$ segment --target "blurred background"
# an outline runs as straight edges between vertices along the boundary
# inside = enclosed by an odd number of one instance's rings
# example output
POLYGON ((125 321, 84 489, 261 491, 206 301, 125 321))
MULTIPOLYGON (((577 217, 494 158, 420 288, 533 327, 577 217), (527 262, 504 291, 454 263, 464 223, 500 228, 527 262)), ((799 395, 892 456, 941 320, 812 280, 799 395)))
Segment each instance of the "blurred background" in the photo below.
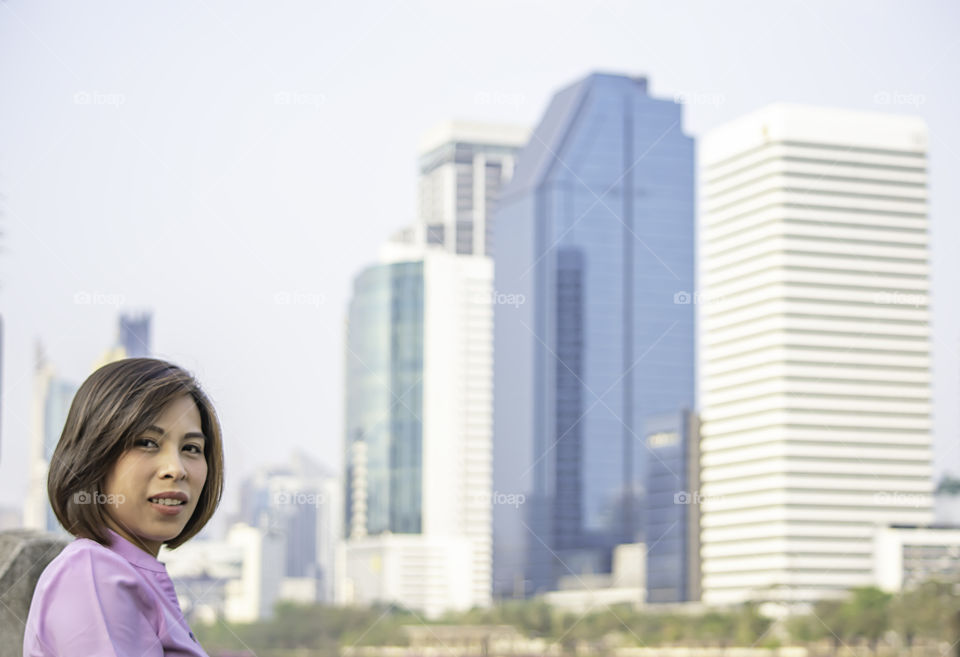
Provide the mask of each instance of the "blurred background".
POLYGON ((76 388, 100 363, 136 354, 166 358, 194 372, 210 394, 223 423, 227 473, 223 506, 200 538, 163 553, 186 615, 210 654, 288 648, 377 652, 387 646, 512 654, 625 651, 670 643, 899 652, 920 636, 929 655, 946 655, 959 636, 948 627, 960 580, 960 318, 955 296, 960 127, 956 123, 960 9, 950 2, 483 2, 171 2, 159 4, 0 1, 0 295, 0 525, 61 532, 45 498, 46 465, 76 388), (896 625, 904 609, 927 609, 915 626, 896 625))

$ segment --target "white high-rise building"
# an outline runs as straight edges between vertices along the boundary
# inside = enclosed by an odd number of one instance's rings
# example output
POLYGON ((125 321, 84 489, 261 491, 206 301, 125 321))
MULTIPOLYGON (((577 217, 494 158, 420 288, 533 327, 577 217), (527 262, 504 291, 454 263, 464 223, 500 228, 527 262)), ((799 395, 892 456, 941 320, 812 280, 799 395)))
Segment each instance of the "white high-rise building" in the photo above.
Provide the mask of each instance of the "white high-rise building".
POLYGON ((424 135, 419 146, 419 222, 414 227, 425 232, 425 239, 430 244, 442 245, 446 250, 460 254, 492 255, 494 246, 492 242, 494 210, 501 187, 512 177, 516 155, 529 139, 530 128, 520 126, 459 121, 449 121, 436 126, 424 135))
POLYGON ((437 247, 392 242, 384 250, 380 264, 369 267, 356 276, 349 315, 346 361, 346 539, 342 556, 338 596, 343 603, 393 602, 435 616, 447 610, 489 605, 491 597, 492 541, 491 531, 492 473, 492 260, 486 256, 458 255, 437 247))
POLYGON ((922 525, 931 521, 931 385, 926 127, 918 118, 775 104, 715 129, 701 141, 702 263, 701 279, 702 349, 701 541, 703 600, 710 604, 748 600, 803 601, 838 595, 844 589, 872 584, 873 538, 878 524, 922 525))
POLYGON ((419 218, 384 245, 379 262, 356 275, 348 322, 345 475, 345 538, 338 556, 338 599, 345 603, 395 602, 435 617, 445 611, 490 604, 492 583, 492 396, 493 304, 501 297, 493 291, 492 219, 500 189, 512 176, 516 154, 529 138, 529 128, 459 121, 442 123, 424 136, 419 147, 419 218))

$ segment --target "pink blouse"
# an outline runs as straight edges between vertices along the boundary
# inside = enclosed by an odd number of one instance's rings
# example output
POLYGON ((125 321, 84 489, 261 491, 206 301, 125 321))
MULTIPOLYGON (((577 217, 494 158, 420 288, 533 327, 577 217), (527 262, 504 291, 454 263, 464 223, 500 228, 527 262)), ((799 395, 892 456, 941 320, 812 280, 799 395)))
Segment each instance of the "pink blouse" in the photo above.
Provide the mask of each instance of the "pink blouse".
POLYGON ((132 657, 207 656, 192 634, 180 608, 173 585, 162 562, 108 528, 112 543, 108 548, 90 539, 77 538, 49 563, 41 575, 34 592, 26 624, 23 647, 23 657, 132 657))

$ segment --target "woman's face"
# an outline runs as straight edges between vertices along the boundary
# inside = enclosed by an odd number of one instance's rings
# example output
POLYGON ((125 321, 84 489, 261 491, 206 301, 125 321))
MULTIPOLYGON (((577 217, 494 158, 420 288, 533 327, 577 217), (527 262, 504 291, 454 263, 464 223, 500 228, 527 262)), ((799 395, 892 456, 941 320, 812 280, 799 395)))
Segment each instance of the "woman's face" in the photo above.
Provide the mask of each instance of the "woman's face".
POLYGON ((135 438, 133 447, 123 453, 107 476, 103 493, 105 514, 110 528, 156 557, 162 543, 179 535, 194 512, 207 475, 207 464, 204 454, 205 444, 199 411, 192 397, 186 394, 167 404, 148 429, 135 438), (176 507, 155 500, 164 493, 174 493, 184 502, 176 507))

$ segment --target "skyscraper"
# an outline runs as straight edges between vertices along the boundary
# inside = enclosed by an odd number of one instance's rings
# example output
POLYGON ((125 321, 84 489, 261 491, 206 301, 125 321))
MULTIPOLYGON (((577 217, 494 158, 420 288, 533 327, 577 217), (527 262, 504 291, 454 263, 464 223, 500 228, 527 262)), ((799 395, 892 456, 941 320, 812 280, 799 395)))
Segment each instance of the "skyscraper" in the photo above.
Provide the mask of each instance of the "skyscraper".
MULTIPOLYGON (((494 505, 495 589, 498 595, 526 595, 553 587, 559 577, 573 573, 610 573, 613 546, 643 539, 655 547, 661 536, 644 535, 645 486, 650 458, 658 458, 647 447, 647 436, 661 432, 662 414, 694 409, 694 314, 690 296, 694 286, 694 143, 682 131, 682 106, 648 96, 646 79, 594 73, 557 93, 518 159, 515 175, 501 196, 496 221, 495 294, 523 303, 495 303, 495 490, 500 494, 523 494, 523 505, 494 505)), ((658 568, 657 554, 651 551, 648 570, 658 568)), ((680 473, 674 471, 678 493, 684 481, 680 473)))
POLYGON ((702 519, 703 601, 729 603, 752 599, 808 601, 871 583, 872 541, 876 523, 923 524, 931 520, 931 427, 926 129, 918 118, 774 104, 717 128, 702 139, 703 233, 702 519))
POLYGON ((29 491, 25 502, 23 523, 25 527, 66 534, 58 522, 50 504, 47 492, 47 475, 50 459, 61 435, 77 386, 59 376, 47 358, 39 342, 36 347, 35 360, 29 491))
POLYGON ((502 185, 509 181, 514 169, 516 154, 529 138, 529 128, 518 126, 458 121, 452 121, 437 125, 421 139, 419 162, 419 229, 424 231, 426 241, 458 254, 493 255, 493 219, 497 199, 502 185))
POLYGON ((356 275, 350 306, 346 349, 345 542, 342 591, 343 602, 395 602, 433 616, 449 609, 462 609, 489 604, 491 559, 490 508, 492 393, 492 315, 491 298, 492 262, 485 256, 463 256, 416 243, 388 245, 381 261, 356 275))

